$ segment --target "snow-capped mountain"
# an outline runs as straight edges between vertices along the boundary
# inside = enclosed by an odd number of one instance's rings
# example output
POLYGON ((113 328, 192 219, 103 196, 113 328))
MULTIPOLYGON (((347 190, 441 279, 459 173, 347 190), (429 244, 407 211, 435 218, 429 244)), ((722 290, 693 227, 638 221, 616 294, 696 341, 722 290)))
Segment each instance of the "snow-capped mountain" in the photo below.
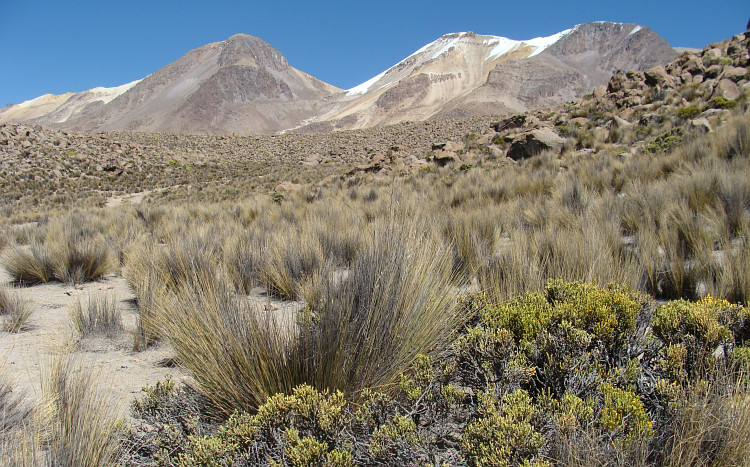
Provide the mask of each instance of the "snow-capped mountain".
POLYGON ((663 64, 674 58, 676 54, 666 41, 648 28, 634 24, 599 22, 579 25, 553 35, 526 40, 517 40, 468 32, 448 34, 421 48, 394 66, 343 94, 332 111, 307 124, 306 129, 317 130, 356 128, 413 120, 460 117, 484 114, 506 114, 555 105, 578 97, 605 83, 617 69, 645 70, 655 65, 663 64))
POLYGON ((551 36, 522 40, 464 32, 445 35, 419 49, 392 67, 352 89, 340 90, 290 66, 278 50, 256 37, 241 34, 191 50, 179 59, 141 80, 114 88, 97 88, 80 93, 48 95, 0 109, 0 121, 24 121, 81 131, 115 130, 255 134, 285 131, 323 131, 358 128, 408 121, 492 114, 506 114, 555 105, 578 97, 605 83, 616 70, 641 70, 669 62, 676 54, 666 41, 648 28, 634 24, 598 22, 579 25, 551 36))

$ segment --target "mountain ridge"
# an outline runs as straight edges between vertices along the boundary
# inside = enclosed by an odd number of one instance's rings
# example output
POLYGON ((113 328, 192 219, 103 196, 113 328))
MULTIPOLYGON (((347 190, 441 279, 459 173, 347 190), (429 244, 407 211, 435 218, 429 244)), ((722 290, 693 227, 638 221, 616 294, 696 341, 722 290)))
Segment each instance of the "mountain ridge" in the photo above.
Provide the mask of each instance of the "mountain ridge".
POLYGON ((178 59, 140 80, 113 88, 97 88, 79 93, 48 95, 0 109, 0 121, 39 123, 46 126, 84 132, 116 130, 205 134, 264 134, 293 131, 302 132, 363 128, 407 121, 514 113, 554 105, 579 96, 606 82, 617 68, 644 70, 652 65, 663 64, 677 55, 670 45, 649 28, 631 23, 596 22, 580 24, 550 36, 521 40, 464 32, 447 34, 422 47, 388 69, 361 84, 347 90, 340 89, 292 67, 279 51, 261 39, 247 34, 240 34, 190 50, 178 59))

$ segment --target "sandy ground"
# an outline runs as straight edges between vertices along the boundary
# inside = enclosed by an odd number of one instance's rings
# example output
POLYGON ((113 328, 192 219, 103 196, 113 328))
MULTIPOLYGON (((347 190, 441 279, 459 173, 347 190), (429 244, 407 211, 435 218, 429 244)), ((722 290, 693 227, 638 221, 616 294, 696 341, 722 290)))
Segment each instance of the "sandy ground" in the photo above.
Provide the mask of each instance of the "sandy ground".
MULTIPOLYGON (((39 398, 43 369, 49 365, 53 354, 73 342, 72 353, 75 358, 80 358, 85 368, 92 370, 111 397, 113 404, 125 410, 133 399, 141 394, 141 388, 169 377, 178 382, 188 379, 186 374, 177 367, 167 366, 173 356, 170 348, 163 343, 141 352, 133 351, 133 331, 136 327, 137 310, 133 302, 134 296, 124 279, 120 277, 109 276, 103 280, 76 287, 66 284, 52 283, 16 288, 16 292, 33 304, 33 311, 24 329, 16 334, 0 331, 0 365, 5 366, 5 374, 13 383, 14 391, 26 395, 31 402, 39 398), (112 337, 100 336, 88 337, 76 342, 67 308, 68 303, 97 293, 113 293, 121 306, 124 331, 112 337)), ((12 279, 0 266, 0 283, 7 284, 12 279)))
POLYGON ((147 190, 142 192, 126 194, 126 195, 110 197, 107 201, 105 205, 107 207, 113 207, 118 206, 124 203, 136 204, 140 204, 144 198, 152 193, 152 190, 147 190))
MULTIPOLYGON (((118 407, 124 416, 132 401, 142 394, 141 388, 168 377, 177 382, 190 381, 186 372, 173 365, 173 352, 167 343, 160 343, 140 352, 133 351, 133 339, 138 313, 134 301, 135 296, 123 277, 109 275, 105 279, 76 286, 56 282, 13 289, 32 304, 33 311, 22 331, 16 334, 0 331, 0 368, 4 367, 15 391, 26 396, 31 404, 40 397, 42 375, 49 366, 55 353, 67 349, 87 369, 93 371, 101 385, 110 396, 113 407, 118 407), (69 304, 95 294, 114 294, 122 311, 123 332, 111 337, 100 335, 78 339, 67 308, 69 304)), ((294 329, 297 312, 304 306, 304 302, 282 301, 267 296, 263 288, 258 287, 247 297, 257 308, 260 313, 270 313, 282 327, 294 329)), ((0 265, 0 283, 11 285, 11 276, 0 265)))

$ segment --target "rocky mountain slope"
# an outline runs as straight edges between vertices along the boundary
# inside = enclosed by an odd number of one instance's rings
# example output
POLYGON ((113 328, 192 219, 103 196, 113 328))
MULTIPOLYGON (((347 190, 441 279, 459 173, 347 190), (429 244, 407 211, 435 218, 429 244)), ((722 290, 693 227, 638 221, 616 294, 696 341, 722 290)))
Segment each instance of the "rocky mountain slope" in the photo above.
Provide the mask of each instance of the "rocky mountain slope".
POLYGON ((309 123, 306 129, 319 130, 366 127, 412 120, 455 118, 476 115, 505 115, 555 105, 577 98, 607 81, 616 70, 644 70, 656 65, 663 65, 677 55, 666 41, 648 28, 633 24, 599 22, 579 25, 555 35, 523 41, 516 41, 501 37, 462 33, 446 35, 422 48, 382 74, 349 91, 339 99, 333 111, 309 123))
POLYGON ((48 127, 83 132, 115 130, 201 134, 265 134, 291 130, 305 132, 363 128, 401 122, 513 113, 554 105, 573 99, 604 83, 618 69, 644 70, 674 58, 675 52, 666 41, 647 28, 632 24, 598 22, 579 25, 552 36, 522 41, 470 33, 449 34, 423 47, 393 67, 353 89, 343 91, 291 67, 279 51, 260 39, 242 34, 192 50, 176 61, 142 80, 115 88, 98 88, 80 93, 49 95, 0 109, 0 122, 34 122, 48 127))
POLYGON ((0 114, 0 121, 32 121, 47 126, 82 132, 114 130, 211 134, 233 132, 248 134, 272 133, 289 127, 320 112, 326 97, 339 90, 290 66, 280 52, 262 40, 245 34, 237 34, 224 41, 209 44, 190 51, 174 62, 141 80, 110 101, 98 100, 78 107, 75 112, 65 112, 76 99, 86 101, 87 93, 73 94, 62 105, 51 112, 26 118, 14 118, 19 106, 28 106, 28 103, 4 109, 0 114))

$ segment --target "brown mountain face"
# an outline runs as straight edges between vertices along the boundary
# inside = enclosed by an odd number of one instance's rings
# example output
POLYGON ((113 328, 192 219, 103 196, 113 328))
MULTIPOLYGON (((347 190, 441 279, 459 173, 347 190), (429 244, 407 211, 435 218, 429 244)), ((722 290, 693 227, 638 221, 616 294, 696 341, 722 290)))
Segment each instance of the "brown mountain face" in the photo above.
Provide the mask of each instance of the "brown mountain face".
POLYGON ((280 52, 261 39, 243 33, 190 51, 179 59, 141 80, 115 88, 100 88, 60 96, 46 95, 25 103, 0 108, 0 122, 34 122, 50 127, 82 132, 116 130, 205 134, 265 134, 287 131, 307 132, 362 128, 408 121, 517 113, 551 106, 574 99, 605 83, 616 70, 645 70, 673 59, 676 54, 666 41, 648 28, 632 24, 598 22, 579 25, 553 36, 520 41, 471 33, 455 33, 444 36, 422 48, 386 71, 357 87, 342 91, 290 66, 280 52))
POLYGON ((55 123, 38 119, 40 123, 78 131, 124 130, 133 131, 191 133, 228 133, 249 134, 272 133, 288 128, 318 113, 325 97, 339 90, 290 66, 280 52, 262 40, 248 35, 238 34, 224 41, 206 45, 188 52, 179 59, 140 81, 129 90, 105 105, 98 105, 63 122, 55 123))

